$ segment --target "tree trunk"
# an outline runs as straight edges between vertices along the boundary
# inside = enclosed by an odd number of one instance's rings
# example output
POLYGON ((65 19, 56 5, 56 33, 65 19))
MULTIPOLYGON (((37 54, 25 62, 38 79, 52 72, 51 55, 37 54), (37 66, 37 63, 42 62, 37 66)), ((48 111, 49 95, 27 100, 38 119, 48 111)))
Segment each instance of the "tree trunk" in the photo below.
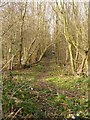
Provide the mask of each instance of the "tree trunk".
POLYGON ((70 56, 70 60, 71 64, 72 73, 75 74, 74 68, 74 64, 72 51, 72 46, 68 41, 68 47, 70 56))

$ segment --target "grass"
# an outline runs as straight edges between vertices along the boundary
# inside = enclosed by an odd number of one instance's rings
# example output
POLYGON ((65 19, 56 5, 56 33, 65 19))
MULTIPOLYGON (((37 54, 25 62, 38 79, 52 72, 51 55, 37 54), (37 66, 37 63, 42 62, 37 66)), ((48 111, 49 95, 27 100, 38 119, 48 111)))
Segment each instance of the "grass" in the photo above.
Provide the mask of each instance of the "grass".
POLYGON ((5 75, 7 76, 3 76, 3 87, 4 85, 3 94, 3 108, 4 118, 2 119, 12 120, 10 119, 19 120, 24 120, 29 119, 29 120, 33 119, 44 120, 47 118, 59 118, 62 120, 65 118, 81 118, 83 119, 88 118, 89 120, 90 115, 88 112, 88 93, 87 95, 88 87, 88 78, 83 76, 69 76, 62 72, 63 70, 60 71, 61 68, 58 67, 58 69, 54 66, 49 66, 48 65, 49 69, 48 71, 47 66, 46 67, 41 64, 30 69, 20 70, 9 72, 5 75))

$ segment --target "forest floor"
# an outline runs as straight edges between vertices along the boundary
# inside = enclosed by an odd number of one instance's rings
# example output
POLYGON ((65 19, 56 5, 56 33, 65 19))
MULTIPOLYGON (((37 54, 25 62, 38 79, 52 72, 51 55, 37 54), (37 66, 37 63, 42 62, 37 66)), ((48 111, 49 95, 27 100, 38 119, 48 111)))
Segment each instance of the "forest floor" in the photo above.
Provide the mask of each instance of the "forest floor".
POLYGON ((60 66, 56 65, 53 61, 49 60, 49 61, 44 60, 37 65, 27 69, 17 70, 11 71, 4 75, 3 80, 4 78, 3 86, 4 84, 3 97, 3 105, 4 119, 11 120, 30 120, 34 119, 41 120, 52 119, 52 118, 56 119, 63 120, 64 118, 77 119, 79 120, 80 118, 85 119, 83 118, 87 119, 89 115, 88 110, 88 78, 85 76, 72 76, 70 73, 70 69, 68 72, 67 66, 60 66))

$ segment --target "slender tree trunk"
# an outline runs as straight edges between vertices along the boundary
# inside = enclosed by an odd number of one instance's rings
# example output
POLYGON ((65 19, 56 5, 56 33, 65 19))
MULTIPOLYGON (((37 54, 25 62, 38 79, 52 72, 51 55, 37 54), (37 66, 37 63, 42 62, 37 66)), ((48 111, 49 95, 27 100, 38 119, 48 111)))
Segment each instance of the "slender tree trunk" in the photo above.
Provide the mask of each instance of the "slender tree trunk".
MULTIPOLYGON (((77 47, 76 52, 76 54, 74 63, 75 67, 75 72, 77 69, 77 63, 79 55, 79 49, 77 47)), ((76 45, 78 46, 79 45, 78 40, 78 34, 77 32, 77 36, 76 45)))
POLYGON ((58 14, 57 10, 58 8, 58 4, 57 0, 56 1, 56 22, 55 35, 55 44, 56 56, 56 64, 59 64, 59 53, 58 46, 59 48, 58 43, 58 29, 59 31, 58 25, 59 27, 58 22, 58 14))
POLYGON ((73 75, 75 73, 74 69, 74 65, 73 56, 72 50, 72 46, 68 41, 68 46, 70 57, 71 67, 73 75))
POLYGON ((23 45, 22 47, 23 41, 23 23, 22 21, 21 28, 21 32, 20 30, 21 34, 20 45, 20 46, 19 59, 19 64, 21 67, 22 63, 22 51, 23 45))
POLYGON ((88 57, 86 53, 85 53, 83 57, 83 59, 79 69, 78 74, 80 74, 84 72, 83 70, 84 70, 85 65, 87 62, 87 57, 88 57))
POLYGON ((27 3, 27 2, 26 0, 24 12, 23 14, 22 5, 21 8, 21 20, 20 33, 20 45, 19 58, 19 65, 21 68, 22 64, 22 60, 23 48, 23 31, 24 21, 26 13, 27 3))

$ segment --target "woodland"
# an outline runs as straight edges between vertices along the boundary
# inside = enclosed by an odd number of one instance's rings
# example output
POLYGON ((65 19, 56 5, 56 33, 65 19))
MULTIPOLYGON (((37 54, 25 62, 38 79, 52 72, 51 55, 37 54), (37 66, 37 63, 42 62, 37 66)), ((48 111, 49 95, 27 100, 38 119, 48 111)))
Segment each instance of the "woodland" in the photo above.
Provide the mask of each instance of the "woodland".
POLYGON ((73 0, 70 2, 66 0, 61 1, 61 0, 48 1, 36 0, 27 0, 23 2, 17 1, 19 2, 1 2, 0 5, 1 25, 0 52, 0 73, 1 71, 0 78, 0 84, 3 88, 2 91, 2 95, 0 95, 0 98, 2 102, 2 109, 0 109, 2 120, 69 120, 74 120, 72 119, 79 120, 89 120, 90 118, 88 94, 88 86, 89 60, 89 51, 90 47, 88 39, 89 30, 88 29, 89 22, 88 18, 89 6, 88 2, 83 1, 79 2, 76 2, 73 0))

